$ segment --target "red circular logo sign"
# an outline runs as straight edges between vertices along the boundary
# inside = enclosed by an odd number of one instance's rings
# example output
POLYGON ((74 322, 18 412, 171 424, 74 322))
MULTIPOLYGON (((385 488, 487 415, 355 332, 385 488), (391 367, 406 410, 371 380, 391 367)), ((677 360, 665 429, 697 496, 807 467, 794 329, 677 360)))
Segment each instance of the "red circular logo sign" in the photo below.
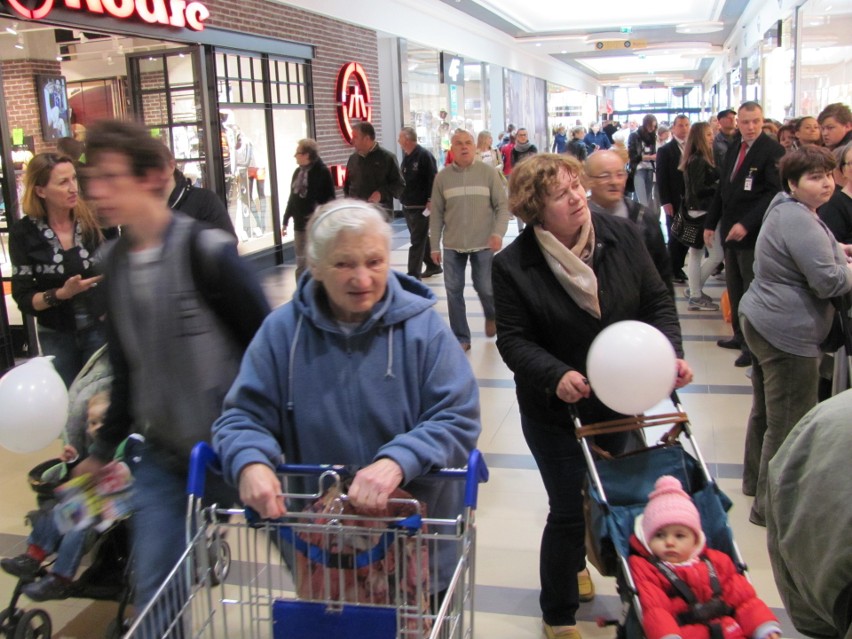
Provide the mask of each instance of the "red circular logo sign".
POLYGON ((352 123, 360 121, 371 122, 372 115, 371 96, 366 74, 362 66, 354 61, 342 66, 338 74, 336 86, 337 116, 341 132, 348 145, 352 140, 352 123))
POLYGON ((10 7, 20 15, 27 19, 38 20, 43 18, 50 13, 53 8, 54 0, 44 0, 39 8, 31 9, 25 6, 18 0, 9 0, 10 7))

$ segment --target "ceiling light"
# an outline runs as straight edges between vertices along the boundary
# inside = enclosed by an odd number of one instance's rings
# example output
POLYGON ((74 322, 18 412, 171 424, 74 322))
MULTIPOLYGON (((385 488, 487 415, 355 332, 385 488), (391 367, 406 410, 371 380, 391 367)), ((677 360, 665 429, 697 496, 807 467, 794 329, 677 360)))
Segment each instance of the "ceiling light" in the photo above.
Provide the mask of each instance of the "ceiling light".
POLYGON ((14 36, 18 35, 17 27, 18 29, 18 22, 13 22, 12 25, 6 27, 6 32, 14 36))
POLYGON ((724 29, 724 24, 720 21, 700 21, 698 22, 683 23, 676 25, 675 29, 677 33, 684 34, 696 34, 715 33, 724 29))
POLYGON ((112 56, 110 55, 111 56, 107 56, 107 64, 111 66, 114 64, 114 60, 112 56))
POLYGON ((15 45, 14 45, 16 49, 24 49, 24 43, 23 36, 19 34, 16 42, 15 45))
POLYGON ((537 47, 541 47, 542 45, 542 43, 538 42, 534 45, 537 47))
POLYGON ((63 60, 63 56, 61 55, 57 55, 55 59, 57 60, 55 61, 62 62, 63 60))

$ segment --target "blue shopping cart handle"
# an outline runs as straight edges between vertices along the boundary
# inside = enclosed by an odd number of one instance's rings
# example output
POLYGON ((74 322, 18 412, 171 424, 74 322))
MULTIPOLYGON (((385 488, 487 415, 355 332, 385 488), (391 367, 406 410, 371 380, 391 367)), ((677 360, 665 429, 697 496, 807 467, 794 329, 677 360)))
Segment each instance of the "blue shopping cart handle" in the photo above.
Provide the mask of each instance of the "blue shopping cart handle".
MULTIPOLYGON (((465 480, 465 506, 475 509, 477 505, 478 493, 478 484, 488 482, 489 472, 482 454, 478 449, 474 449, 469 455, 467 467, 460 469, 440 469, 432 472, 427 476, 465 480)), ((221 462, 212 447, 207 442, 200 442, 194 446, 191 454, 187 488, 187 494, 200 499, 204 496, 205 478, 208 469, 221 474, 221 462)), ((327 471, 333 471, 343 476, 351 474, 348 466, 319 464, 283 464, 276 467, 277 472, 298 474, 319 475, 327 471)))

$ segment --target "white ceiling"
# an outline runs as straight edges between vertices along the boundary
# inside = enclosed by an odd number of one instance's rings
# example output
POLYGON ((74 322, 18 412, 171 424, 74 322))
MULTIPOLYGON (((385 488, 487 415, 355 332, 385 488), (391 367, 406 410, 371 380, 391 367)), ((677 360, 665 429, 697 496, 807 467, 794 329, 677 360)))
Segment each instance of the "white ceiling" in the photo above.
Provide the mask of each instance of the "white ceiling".
POLYGON ((444 4, 475 18, 513 37, 518 46, 549 56, 565 64, 590 74, 603 84, 637 84, 643 74, 671 84, 694 84, 700 82, 715 58, 723 53, 723 46, 737 22, 751 2, 761 3, 769 0, 679 0, 667 2, 651 2, 636 0, 608 0, 604 2, 551 0, 441 0, 444 4))

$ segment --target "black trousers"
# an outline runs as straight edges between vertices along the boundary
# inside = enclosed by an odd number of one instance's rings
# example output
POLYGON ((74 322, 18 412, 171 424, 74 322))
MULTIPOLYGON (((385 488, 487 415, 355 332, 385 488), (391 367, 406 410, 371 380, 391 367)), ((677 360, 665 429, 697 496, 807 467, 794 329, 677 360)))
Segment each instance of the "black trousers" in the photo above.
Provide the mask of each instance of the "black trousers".
POLYGON ((429 238, 429 218, 422 215, 426 206, 404 206, 403 211, 410 234, 411 245, 409 249, 407 274, 419 280, 421 279, 421 265, 425 264, 427 268, 434 268, 438 266, 432 259, 429 238))

